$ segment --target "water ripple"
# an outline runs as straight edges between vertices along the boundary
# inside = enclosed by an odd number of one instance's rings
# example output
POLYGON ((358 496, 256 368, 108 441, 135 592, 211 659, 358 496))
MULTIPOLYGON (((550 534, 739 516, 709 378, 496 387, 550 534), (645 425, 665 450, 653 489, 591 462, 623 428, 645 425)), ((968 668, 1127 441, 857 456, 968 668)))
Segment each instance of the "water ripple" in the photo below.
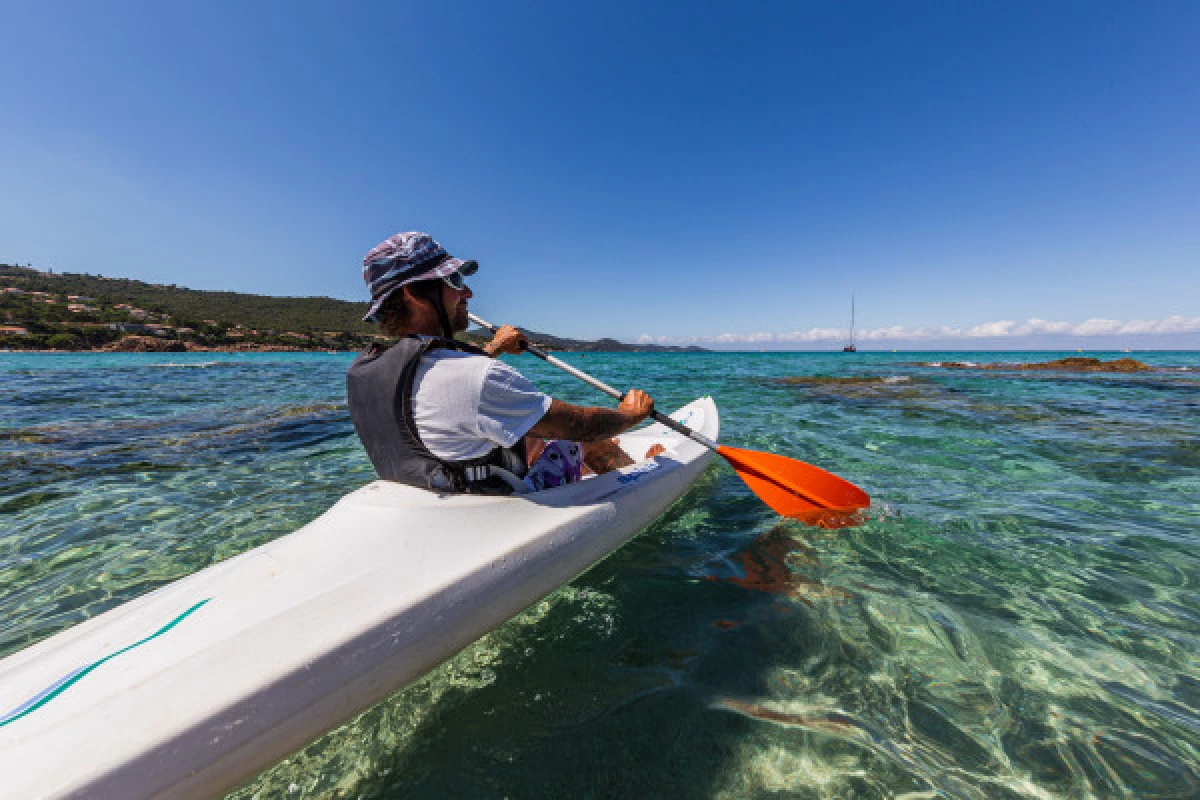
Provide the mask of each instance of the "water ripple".
MULTIPOLYGON (((592 796, 1019 797, 1200 796, 1200 577, 1200 356, 1174 353, 1143 356, 1166 370, 1142 375, 1076 375, 948 370, 914 364, 912 354, 861 354, 565 355, 615 385, 645 387, 667 408, 711 392, 722 409, 723 441, 823 464, 870 490, 876 505, 858 527, 829 531, 777 520, 725 467, 712 467, 668 514, 610 558, 402 691, 263 774, 233 797, 592 796)), ((297 354, 59 355, 0 355, 7 394, 0 415, 0 653, 8 653, 166 583, 296 529, 372 475, 343 405, 346 356, 297 354)), ((536 362, 517 361, 523 371, 554 395, 571 402, 594 403, 590 390, 536 362)), ((970 354, 979 363, 1031 355, 970 354)), ((927 354, 925 361, 962 361, 964 354, 927 354)))

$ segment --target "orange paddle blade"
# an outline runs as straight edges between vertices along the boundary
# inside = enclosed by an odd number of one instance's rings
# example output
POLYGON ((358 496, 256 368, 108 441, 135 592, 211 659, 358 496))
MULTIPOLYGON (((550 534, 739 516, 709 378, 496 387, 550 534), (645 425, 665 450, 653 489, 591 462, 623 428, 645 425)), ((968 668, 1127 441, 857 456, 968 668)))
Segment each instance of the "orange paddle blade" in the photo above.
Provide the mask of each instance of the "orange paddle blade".
POLYGON ((817 467, 786 457, 764 452, 746 450, 720 445, 717 451, 731 466, 756 495, 781 516, 811 521, 825 517, 828 512, 845 513, 869 507, 871 499, 864 491, 845 480, 817 467))

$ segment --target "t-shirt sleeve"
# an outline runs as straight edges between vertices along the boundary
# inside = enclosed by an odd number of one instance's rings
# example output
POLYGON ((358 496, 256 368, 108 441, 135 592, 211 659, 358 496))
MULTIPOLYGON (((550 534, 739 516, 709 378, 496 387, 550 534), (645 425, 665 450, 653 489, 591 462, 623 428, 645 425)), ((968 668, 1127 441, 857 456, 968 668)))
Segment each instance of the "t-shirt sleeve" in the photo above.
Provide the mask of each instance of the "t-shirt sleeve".
POLYGON ((500 361, 494 361, 489 365, 481 388, 478 416, 478 423, 480 434, 504 447, 511 447, 535 425, 549 409, 552 401, 549 396, 537 391, 533 385, 517 371, 500 361))

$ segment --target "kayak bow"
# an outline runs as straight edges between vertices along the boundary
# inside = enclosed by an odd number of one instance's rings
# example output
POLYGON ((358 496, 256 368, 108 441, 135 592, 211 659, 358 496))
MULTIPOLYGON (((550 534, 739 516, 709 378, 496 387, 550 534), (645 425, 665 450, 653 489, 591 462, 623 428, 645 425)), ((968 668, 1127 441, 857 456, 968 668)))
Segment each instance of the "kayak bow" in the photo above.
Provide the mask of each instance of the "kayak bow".
MULTIPOLYGON (((663 455, 567 486, 519 496, 444 495, 380 480, 351 493, 302 529, 142 596, 0 661, 0 766, 6 797, 211 797, 233 788, 407 684, 607 556, 665 510, 690 487, 711 460, 711 451, 665 426, 656 425, 621 436, 620 445, 636 460, 655 442, 667 447, 663 455)), ((715 439, 719 431, 717 408, 705 397, 677 411, 671 418, 715 439)))

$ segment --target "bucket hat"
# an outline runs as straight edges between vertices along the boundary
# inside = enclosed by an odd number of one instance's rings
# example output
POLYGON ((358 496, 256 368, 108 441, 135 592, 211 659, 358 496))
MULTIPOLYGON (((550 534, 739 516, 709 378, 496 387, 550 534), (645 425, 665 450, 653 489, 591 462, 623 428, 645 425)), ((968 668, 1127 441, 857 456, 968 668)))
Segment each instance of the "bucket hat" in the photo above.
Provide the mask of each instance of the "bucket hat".
POLYGON ((395 234, 377 245, 366 254, 363 261, 363 278, 371 292, 371 305, 363 321, 378 322, 377 314, 388 297, 403 285, 417 281, 445 277, 457 272, 465 276, 473 275, 478 269, 477 261, 460 259, 450 256, 443 246, 426 233, 414 231, 395 234))

